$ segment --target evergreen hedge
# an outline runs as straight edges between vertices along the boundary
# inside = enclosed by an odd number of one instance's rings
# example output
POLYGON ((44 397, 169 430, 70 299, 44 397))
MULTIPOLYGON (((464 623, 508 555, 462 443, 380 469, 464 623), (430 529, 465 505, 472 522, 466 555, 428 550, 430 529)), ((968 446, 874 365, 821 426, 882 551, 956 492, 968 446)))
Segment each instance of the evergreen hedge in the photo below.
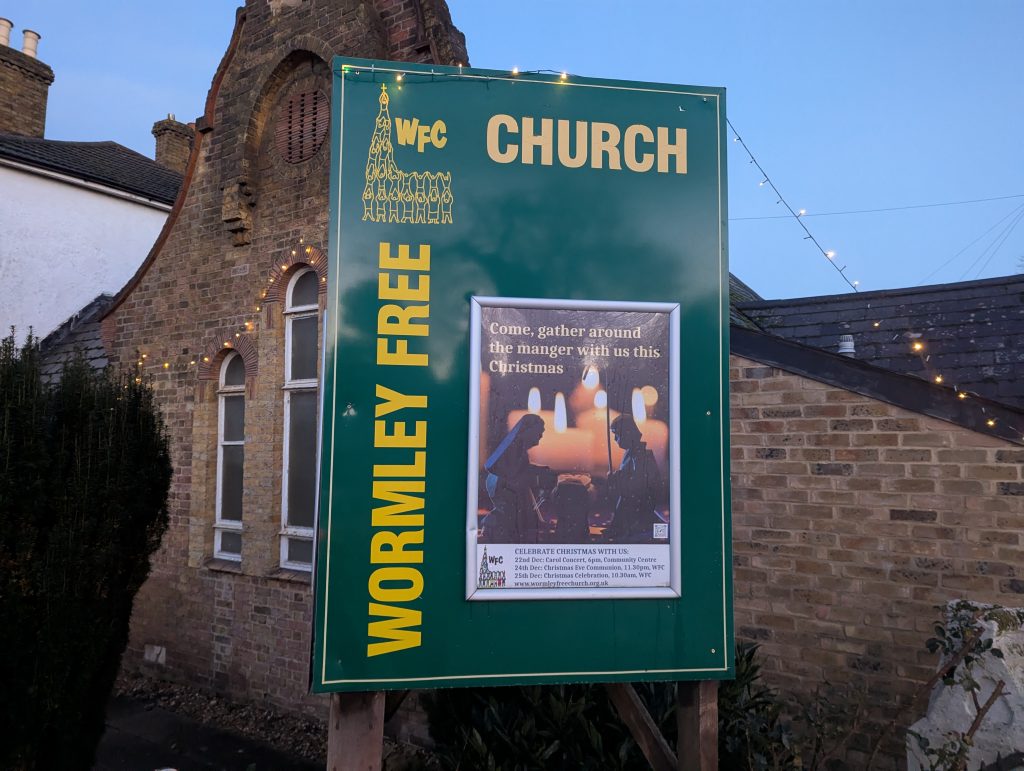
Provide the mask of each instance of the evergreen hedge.
POLYGON ((127 640, 133 599, 149 572, 149 561, 167 527, 167 501, 171 469, 166 433, 150 389, 136 379, 94 371, 81 358, 66 366, 58 384, 42 384, 39 347, 31 338, 19 349, 12 334, 0 343, 0 769, 90 769, 104 726, 105 708, 127 640))

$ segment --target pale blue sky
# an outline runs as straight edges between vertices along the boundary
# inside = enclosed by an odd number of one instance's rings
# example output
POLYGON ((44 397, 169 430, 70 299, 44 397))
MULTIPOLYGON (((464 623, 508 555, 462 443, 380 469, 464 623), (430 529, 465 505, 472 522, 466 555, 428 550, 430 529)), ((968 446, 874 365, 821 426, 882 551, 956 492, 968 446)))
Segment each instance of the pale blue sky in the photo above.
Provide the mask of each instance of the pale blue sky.
MULTIPOLYGON (((1024 205, 1024 91, 1019 50, 1024 11, 1021 0, 823 0, 704 2, 691 1, 523 0, 513 3, 449 0, 454 21, 466 35, 471 63, 480 67, 565 70, 580 75, 727 87, 729 118, 788 201, 811 214, 1005 197, 997 201, 857 215, 808 217, 805 224, 863 291, 1019 273, 1024 253, 1024 224, 1011 229, 1024 205)), ((180 0, 170 3, 51 0, 0 0, 0 15, 14 21, 13 44, 20 48, 23 27, 41 33, 40 58, 55 69, 46 133, 52 139, 114 140, 152 156, 151 123, 171 112, 186 122, 200 114, 214 70, 227 44, 238 3, 232 0, 180 0)), ((729 143, 731 270, 767 298, 839 293, 850 289, 792 219, 741 219, 785 213, 737 143, 729 143)))

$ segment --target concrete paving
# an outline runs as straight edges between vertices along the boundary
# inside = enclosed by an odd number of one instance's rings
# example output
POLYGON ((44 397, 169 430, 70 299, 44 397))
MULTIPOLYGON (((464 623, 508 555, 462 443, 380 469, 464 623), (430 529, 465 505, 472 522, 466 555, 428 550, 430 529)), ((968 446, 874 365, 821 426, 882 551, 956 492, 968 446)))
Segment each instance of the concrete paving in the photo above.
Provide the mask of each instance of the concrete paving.
POLYGON ((172 769, 180 771, 322 771, 323 766, 281 752, 267 744, 208 726, 161 708, 150 702, 115 696, 109 704, 106 719, 106 731, 100 743, 93 771, 155 771, 159 769, 172 769))

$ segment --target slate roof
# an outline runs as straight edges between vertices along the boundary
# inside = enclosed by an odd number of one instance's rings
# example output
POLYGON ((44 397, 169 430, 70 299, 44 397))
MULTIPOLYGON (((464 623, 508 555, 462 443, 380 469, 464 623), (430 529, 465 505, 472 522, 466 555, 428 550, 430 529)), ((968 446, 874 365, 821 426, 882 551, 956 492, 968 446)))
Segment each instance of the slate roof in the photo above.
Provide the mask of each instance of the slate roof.
POLYGON ((160 165, 155 161, 112 141, 96 142, 82 142, 62 141, 0 133, 0 157, 25 165, 48 170, 86 181, 102 185, 168 205, 173 204, 182 182, 182 175, 160 165))
POLYGON ((911 288, 770 301, 756 300, 740 301, 737 308, 769 334, 835 352, 841 335, 853 335, 857 359, 885 368, 934 381, 940 375, 944 386, 953 386, 1008 404, 1024 407, 1024 274, 997 278, 911 288), (912 350, 915 341, 923 345, 919 353, 912 350))
POLYGON ((729 277, 730 323, 747 329, 758 330, 759 328, 755 322, 737 307, 739 303, 758 301, 763 299, 752 289, 730 272, 729 277))
POLYGON ((113 295, 101 294, 67 320, 40 342, 42 358, 42 374, 44 382, 53 382, 58 380, 64 365, 80 352, 93 368, 100 369, 106 367, 109 361, 102 343, 101 334, 100 319, 114 299, 113 295))

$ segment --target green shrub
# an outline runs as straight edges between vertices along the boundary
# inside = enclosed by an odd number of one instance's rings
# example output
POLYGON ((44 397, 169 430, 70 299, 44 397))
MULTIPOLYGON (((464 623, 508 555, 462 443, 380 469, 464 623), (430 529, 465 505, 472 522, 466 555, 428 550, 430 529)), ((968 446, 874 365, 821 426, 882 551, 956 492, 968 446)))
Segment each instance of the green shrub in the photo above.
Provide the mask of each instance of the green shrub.
POLYGON ((148 388, 133 380, 93 371, 82 359, 69 364, 57 385, 41 384, 38 346, 31 338, 19 351, 12 334, 0 344, 0 684, 0 769, 89 769, 103 728, 105 708, 126 642, 133 598, 148 574, 150 555, 156 550, 167 525, 166 501, 171 471, 165 430, 148 388))
MULTIPOLYGON (((602 685, 556 685, 542 686, 442 690, 424 696, 431 734, 444 769, 503 771, 531 771, 535 769, 607 769, 617 771, 650 768, 619 716, 602 685)), ((737 650, 736 679, 719 684, 719 743, 720 767, 732 769, 796 768, 787 733, 779 720, 780 707, 775 692, 761 686, 755 646, 740 646, 737 650)), ((635 688, 670 746, 676 746, 676 683, 636 683, 635 688)))

